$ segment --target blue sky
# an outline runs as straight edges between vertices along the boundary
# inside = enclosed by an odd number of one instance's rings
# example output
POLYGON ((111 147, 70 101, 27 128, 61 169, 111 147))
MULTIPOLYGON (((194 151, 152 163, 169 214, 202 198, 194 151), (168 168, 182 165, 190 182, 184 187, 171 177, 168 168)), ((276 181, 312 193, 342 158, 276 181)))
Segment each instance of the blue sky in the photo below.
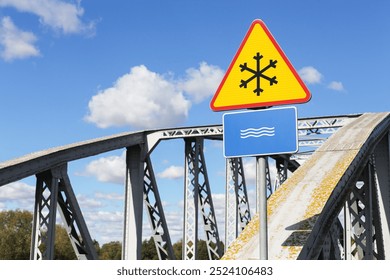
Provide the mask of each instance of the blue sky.
MULTIPOLYGON (((120 132, 161 127, 189 126, 221 123, 223 114, 210 111, 209 103, 253 19, 262 19, 308 87, 312 95, 311 102, 297 106, 299 117, 389 111, 390 19, 390 3, 384 0, 366 1, 308 1, 237 1, 223 0, 176 1, 118 0, 114 1, 16 0, 0 0, 0 162, 35 151, 120 132)), ((93 236, 102 243, 112 240, 120 240, 123 203, 123 150, 71 163, 69 173, 93 236), (112 223, 113 232, 103 231, 102 223, 112 223), (107 168, 108 161, 113 169, 107 168)), ((163 142, 153 154, 153 163, 169 218, 176 220, 182 192, 184 154, 175 152, 180 141, 163 142), (173 196, 171 189, 180 194, 173 196)), ((24 208, 32 209, 34 177, 0 189, 0 209, 24 208)), ((208 165, 216 201, 223 204, 223 179, 224 165, 221 143, 206 143, 206 157, 213 159, 208 165)), ((176 225, 175 238, 180 237, 180 225, 176 225)), ((254 176, 249 170, 249 179, 254 176)))

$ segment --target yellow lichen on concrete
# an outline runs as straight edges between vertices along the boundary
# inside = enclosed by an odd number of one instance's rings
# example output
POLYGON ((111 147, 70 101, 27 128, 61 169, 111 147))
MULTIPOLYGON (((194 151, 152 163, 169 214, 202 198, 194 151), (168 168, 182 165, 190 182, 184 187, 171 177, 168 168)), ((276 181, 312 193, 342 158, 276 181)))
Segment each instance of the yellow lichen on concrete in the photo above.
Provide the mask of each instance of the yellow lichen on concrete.
MULTIPOLYGON (((269 198, 267 202, 267 216, 270 217, 273 215, 275 210, 277 210, 278 206, 279 205, 286 200, 287 200, 290 194, 294 188, 295 187, 300 183, 307 173, 310 168, 310 163, 306 164, 305 162, 305 164, 301 166, 294 172, 293 176, 287 179, 269 198)), ((304 185, 303 188, 305 187, 304 185)))
POLYGON ((287 257, 288 260, 295 260, 297 255, 299 254, 302 248, 302 246, 289 246, 288 249, 288 253, 289 253, 287 257))
POLYGON ((236 259, 236 255, 249 240, 253 238, 254 235, 258 234, 259 228, 259 218, 258 214, 256 214, 238 237, 233 243, 227 250, 221 259, 224 260, 232 260, 236 259))
MULTIPOLYGON (((315 161, 316 157, 313 155, 313 159, 309 160, 305 164, 301 166, 294 172, 293 176, 287 179, 269 198, 267 202, 267 216, 270 220, 272 216, 277 210, 278 206, 288 199, 292 191, 303 179, 309 170, 312 164, 311 165, 310 161, 315 161)), ((237 254, 249 240, 251 240, 255 235, 259 233, 259 221, 258 214, 256 214, 249 223, 244 230, 227 250, 222 258, 224 260, 229 260, 236 259, 237 254)), ((307 186, 304 184, 300 187, 304 188, 307 186)))
POLYGON ((324 178, 321 182, 313 191, 311 197, 311 202, 308 207, 306 212, 304 218, 307 219, 316 215, 320 214, 325 204, 328 200, 331 194, 335 187, 342 177, 352 162, 356 155, 358 151, 356 150, 351 150, 349 151, 345 151, 342 159, 337 162, 332 169, 324 178))

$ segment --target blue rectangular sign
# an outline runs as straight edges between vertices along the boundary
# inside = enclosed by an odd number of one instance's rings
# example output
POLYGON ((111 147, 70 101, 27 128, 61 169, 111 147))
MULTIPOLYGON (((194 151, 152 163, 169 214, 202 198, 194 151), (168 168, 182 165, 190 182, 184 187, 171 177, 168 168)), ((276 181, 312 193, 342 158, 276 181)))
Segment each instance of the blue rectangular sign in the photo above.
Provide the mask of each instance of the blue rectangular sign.
POLYGON ((227 113, 223 115, 223 130, 224 156, 228 158, 233 157, 258 156, 276 154, 289 154, 297 152, 298 148, 297 117, 297 111, 295 107, 287 107, 283 108, 279 108, 240 112, 232 113, 227 113))

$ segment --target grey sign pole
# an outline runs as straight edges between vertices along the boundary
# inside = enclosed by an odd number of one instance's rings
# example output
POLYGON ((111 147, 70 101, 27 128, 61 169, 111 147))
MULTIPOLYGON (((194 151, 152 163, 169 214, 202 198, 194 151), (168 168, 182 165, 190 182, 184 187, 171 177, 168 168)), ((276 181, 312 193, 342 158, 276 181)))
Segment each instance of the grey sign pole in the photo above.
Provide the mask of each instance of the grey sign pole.
POLYGON ((257 190, 259 191, 258 195, 259 203, 259 240, 260 260, 268 260, 268 238, 267 215, 267 198, 266 175, 266 157, 262 156, 256 156, 256 178, 257 190))

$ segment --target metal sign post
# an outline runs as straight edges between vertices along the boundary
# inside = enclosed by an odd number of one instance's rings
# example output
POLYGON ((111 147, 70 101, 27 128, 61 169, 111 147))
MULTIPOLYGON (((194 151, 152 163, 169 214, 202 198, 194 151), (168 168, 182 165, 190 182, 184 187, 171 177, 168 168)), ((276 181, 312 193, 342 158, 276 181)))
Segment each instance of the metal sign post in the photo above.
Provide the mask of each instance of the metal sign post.
POLYGON ((260 256, 260 260, 268 260, 268 237, 267 214, 267 198, 266 175, 266 157, 262 156, 256 156, 256 186, 259 191, 258 195, 259 205, 259 242, 260 256))
POLYGON ((224 142, 224 156, 228 158, 235 157, 252 156, 256 156, 256 183, 259 218, 259 228, 260 260, 268 259, 267 207, 267 190, 266 177, 267 155, 284 154, 290 154, 295 153, 298 149, 297 118, 297 112, 295 107, 285 107, 260 110, 231 113, 224 114, 223 119, 223 124, 224 130, 223 134, 224 142))

